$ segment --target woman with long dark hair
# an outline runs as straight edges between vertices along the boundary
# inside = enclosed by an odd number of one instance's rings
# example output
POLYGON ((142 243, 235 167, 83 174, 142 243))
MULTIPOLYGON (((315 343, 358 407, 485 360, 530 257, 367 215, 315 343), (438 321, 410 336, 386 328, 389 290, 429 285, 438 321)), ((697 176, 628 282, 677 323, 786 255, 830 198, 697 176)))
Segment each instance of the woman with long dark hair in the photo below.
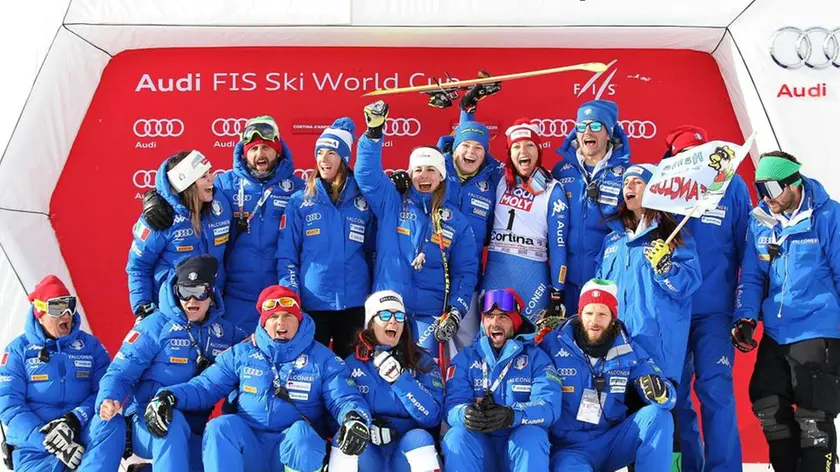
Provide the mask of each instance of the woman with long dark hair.
POLYGON ((373 233, 374 216, 356 182, 349 165, 355 128, 353 121, 345 117, 337 120, 321 134, 315 145, 316 167, 306 182, 306 187, 292 196, 280 224, 281 228, 277 253, 277 269, 279 284, 293 289, 300 294, 304 311, 312 317, 315 323, 315 340, 328 346, 332 340, 334 353, 343 358, 350 354, 354 333, 364 325, 364 299, 370 291, 370 271, 368 261, 374 248, 373 233))
POLYGON ((200 152, 194 150, 189 152, 183 151, 165 160, 157 171, 155 185, 156 192, 174 209, 174 223, 168 228, 160 231, 152 229, 142 214, 133 229, 133 239, 126 268, 131 306, 135 315, 144 316, 151 314, 158 305, 158 297, 161 286, 173 272, 179 262, 192 256, 207 254, 214 256, 220 263, 216 280, 217 286, 224 287, 225 271, 222 263, 229 236, 232 212, 226 198, 214 198, 214 177, 211 164, 200 152))
POLYGON ((431 434, 425 430, 440 425, 444 394, 441 374, 430 354, 415 344, 410 331, 405 328, 406 313, 401 296, 396 292, 384 290, 372 294, 365 303, 365 328, 357 333, 354 353, 345 360, 356 385, 370 407, 372 416, 371 443, 360 456, 349 456, 334 447, 331 454, 329 469, 351 472, 422 471, 440 470, 440 463, 431 434))
POLYGON ((606 238, 601 255, 601 264, 597 277, 614 281, 619 287, 620 318, 633 338, 676 385, 680 380, 686 348, 691 315, 691 297, 701 284, 701 271, 693 238, 684 230, 676 235, 669 244, 664 243, 678 224, 669 213, 642 208, 642 199, 647 184, 656 167, 646 164, 632 166, 625 171, 623 182, 623 199, 614 218, 620 226, 606 238))

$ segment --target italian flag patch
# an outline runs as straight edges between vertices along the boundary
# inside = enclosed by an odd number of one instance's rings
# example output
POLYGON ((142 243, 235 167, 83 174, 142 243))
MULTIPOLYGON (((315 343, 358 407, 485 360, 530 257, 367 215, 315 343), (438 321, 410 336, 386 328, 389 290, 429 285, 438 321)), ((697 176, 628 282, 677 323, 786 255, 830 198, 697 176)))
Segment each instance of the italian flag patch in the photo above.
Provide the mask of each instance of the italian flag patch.
POLYGON ((134 228, 134 233, 137 238, 145 242, 149 235, 151 230, 147 227, 140 221, 138 221, 134 228))

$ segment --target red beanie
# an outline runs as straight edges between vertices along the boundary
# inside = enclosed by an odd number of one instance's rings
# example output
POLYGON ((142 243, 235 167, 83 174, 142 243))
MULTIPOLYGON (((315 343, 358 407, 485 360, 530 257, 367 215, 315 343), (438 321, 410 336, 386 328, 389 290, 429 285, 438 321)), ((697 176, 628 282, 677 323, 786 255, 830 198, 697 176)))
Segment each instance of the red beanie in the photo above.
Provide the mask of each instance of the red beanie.
POLYGON ((260 293, 256 307, 258 312, 260 312, 260 318, 259 323, 261 327, 265 327, 266 320, 278 312, 286 312, 294 315, 301 323, 303 318, 300 306, 300 300, 297 294, 291 289, 278 285, 274 285, 266 288, 260 293), (262 310, 263 303, 269 299, 290 298, 294 300, 294 306, 284 307, 279 304, 268 310, 262 310))
POLYGON ((672 130, 665 138, 666 143, 672 156, 677 154, 689 147, 705 144, 708 140, 706 131, 702 128, 691 125, 683 125, 672 130))
POLYGON ((244 152, 246 153, 253 147, 260 144, 264 144, 270 147, 276 151, 280 158, 283 154, 283 150, 280 141, 279 136, 272 141, 268 141, 263 139, 259 136, 255 136, 251 141, 244 145, 244 152))
POLYGON ((526 140, 534 142, 537 147, 538 155, 535 168, 540 167, 542 162, 541 139, 538 127, 530 122, 532 121, 527 118, 520 118, 515 121, 513 125, 508 128, 505 133, 507 149, 507 160, 505 163, 505 178, 508 188, 514 188, 516 181, 516 170, 513 166, 511 154, 511 147, 514 143, 526 140))
MULTIPOLYGON (((29 294, 28 299, 31 302, 38 300, 45 302, 50 299, 60 297, 69 296, 70 292, 62 281, 56 276, 51 274, 46 276, 38 283, 33 291, 29 294)), ((36 318, 43 316, 44 312, 33 308, 33 312, 36 318)))

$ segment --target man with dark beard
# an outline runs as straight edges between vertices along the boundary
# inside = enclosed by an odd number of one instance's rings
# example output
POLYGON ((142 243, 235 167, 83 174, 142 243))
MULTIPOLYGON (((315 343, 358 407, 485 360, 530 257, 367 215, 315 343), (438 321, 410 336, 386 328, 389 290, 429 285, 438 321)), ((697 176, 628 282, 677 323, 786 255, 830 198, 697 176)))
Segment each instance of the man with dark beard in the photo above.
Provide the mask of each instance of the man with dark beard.
POLYGON ((558 374, 563 378, 563 413, 551 427, 551 470, 556 472, 568 470, 583 471, 617 470, 635 462, 637 471, 666 472, 670 470, 673 424, 669 410, 673 409, 676 397, 675 389, 644 351, 631 340, 618 316, 617 286, 612 281, 593 279, 582 287, 579 303, 580 315, 570 318, 546 336, 540 345, 552 358, 558 374), (645 406, 630 415, 625 400, 628 387, 635 388, 645 406))

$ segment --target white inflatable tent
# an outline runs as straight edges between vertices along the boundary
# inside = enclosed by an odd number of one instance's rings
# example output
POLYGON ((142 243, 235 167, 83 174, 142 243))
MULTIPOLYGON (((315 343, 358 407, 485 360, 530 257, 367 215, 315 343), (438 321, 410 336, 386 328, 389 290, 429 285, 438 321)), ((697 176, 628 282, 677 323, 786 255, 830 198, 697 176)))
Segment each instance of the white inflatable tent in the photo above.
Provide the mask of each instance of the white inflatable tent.
MULTIPOLYGON (((783 27, 805 28, 822 27, 835 34, 840 26, 840 3, 833 0, 708 0, 701 1, 637 0, 496 0, 474 1, 421 0, 396 2, 384 0, 252 0, 245 2, 218 0, 31 0, 0 3, 0 63, 6 64, 0 88, 0 298, 5 315, 0 318, 0 344, 4 345, 22 331, 27 294, 44 273, 52 272, 72 283, 49 219, 50 198, 103 71, 113 56, 125 50, 167 47, 276 46, 376 46, 642 48, 687 49, 710 53, 717 61, 744 136, 758 132, 754 152, 783 149, 804 160, 804 172, 820 177, 831 195, 840 195, 836 166, 831 164, 827 138, 840 123, 840 70, 836 67, 783 69, 769 56, 772 33, 783 27), (793 87, 823 86, 826 96, 795 98, 777 95, 782 85, 793 87)), ((824 62, 821 52, 838 60, 839 42, 814 34, 810 52, 814 63, 824 62)), ((795 32, 778 54, 796 63, 795 32)))

